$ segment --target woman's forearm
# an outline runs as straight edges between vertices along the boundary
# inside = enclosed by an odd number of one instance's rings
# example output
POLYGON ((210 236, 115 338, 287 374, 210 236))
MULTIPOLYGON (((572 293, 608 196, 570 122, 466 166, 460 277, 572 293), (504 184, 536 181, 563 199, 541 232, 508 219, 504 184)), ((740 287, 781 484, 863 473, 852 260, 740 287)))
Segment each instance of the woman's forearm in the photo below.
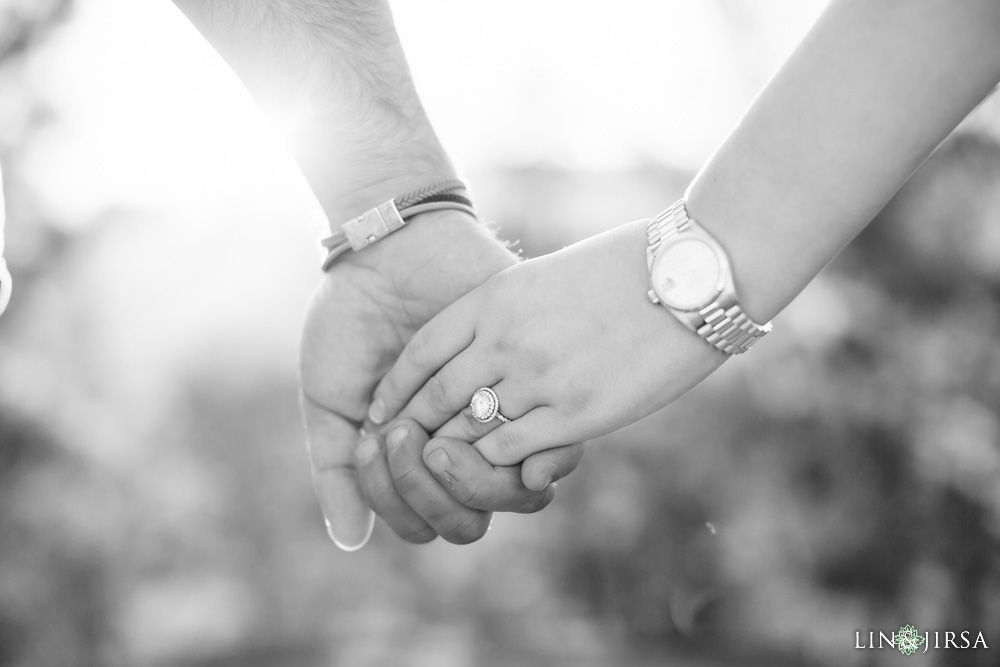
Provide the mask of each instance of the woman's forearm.
POLYGON ((1000 2, 992 0, 835 0, 692 184, 688 193, 688 211, 721 241, 733 261, 735 280, 744 309, 758 321, 766 321, 783 308, 876 214, 949 132, 987 95, 1000 79, 1000 2))

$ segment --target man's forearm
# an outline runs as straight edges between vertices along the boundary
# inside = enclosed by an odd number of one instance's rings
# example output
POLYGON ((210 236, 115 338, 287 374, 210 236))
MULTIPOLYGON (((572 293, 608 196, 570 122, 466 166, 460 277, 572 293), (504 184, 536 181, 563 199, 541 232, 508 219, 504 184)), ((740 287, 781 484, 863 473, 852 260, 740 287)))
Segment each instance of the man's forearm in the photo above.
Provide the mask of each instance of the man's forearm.
POLYGON ((986 0, 835 0, 794 54, 753 105, 740 124, 698 176, 689 191, 688 210, 722 241, 733 260, 735 277, 745 310, 758 321, 766 321, 785 306, 871 219, 941 141, 988 93, 1000 77, 1000 2, 986 0))
POLYGON ((454 176, 454 171, 419 102, 386 0, 173 0, 228 63, 260 105, 290 133, 291 150, 326 212, 335 220, 355 215, 363 209, 430 181, 454 176))

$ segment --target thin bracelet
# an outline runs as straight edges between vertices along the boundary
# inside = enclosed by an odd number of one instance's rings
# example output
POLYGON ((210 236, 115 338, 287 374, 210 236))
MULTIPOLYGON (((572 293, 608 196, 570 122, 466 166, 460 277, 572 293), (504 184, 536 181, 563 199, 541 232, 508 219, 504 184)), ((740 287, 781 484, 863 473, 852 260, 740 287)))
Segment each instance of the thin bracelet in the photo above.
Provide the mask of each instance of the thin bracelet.
POLYGON ((437 210, 459 210, 476 217, 475 209, 470 199, 463 194, 466 190, 464 183, 456 179, 439 182, 405 194, 388 201, 345 223, 331 235, 320 242, 328 250, 322 266, 324 271, 328 271, 338 258, 350 250, 359 251, 404 226, 407 220, 419 214, 437 210))

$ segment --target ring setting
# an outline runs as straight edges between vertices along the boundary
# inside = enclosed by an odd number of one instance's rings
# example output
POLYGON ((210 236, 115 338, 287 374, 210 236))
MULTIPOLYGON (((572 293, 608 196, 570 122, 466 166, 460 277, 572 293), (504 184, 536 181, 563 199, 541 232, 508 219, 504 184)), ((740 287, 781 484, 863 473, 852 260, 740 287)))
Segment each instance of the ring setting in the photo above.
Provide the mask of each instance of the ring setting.
POLYGON ((473 393, 470 403, 470 410, 474 419, 481 423, 487 423, 491 421, 495 418, 504 423, 511 421, 499 412, 499 399, 493 389, 488 387, 482 387, 473 393))

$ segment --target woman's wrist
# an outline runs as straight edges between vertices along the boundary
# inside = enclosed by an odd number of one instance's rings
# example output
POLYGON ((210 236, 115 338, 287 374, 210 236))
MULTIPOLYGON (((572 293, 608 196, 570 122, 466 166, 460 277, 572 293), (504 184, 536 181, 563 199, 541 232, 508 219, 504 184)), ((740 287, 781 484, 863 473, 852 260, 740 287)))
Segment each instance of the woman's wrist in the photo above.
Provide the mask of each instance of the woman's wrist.
POLYGON ((772 191, 763 183, 759 173, 743 179, 734 174, 719 175, 728 165, 713 169, 712 165, 692 183, 685 197, 688 214, 710 233, 726 251, 732 272, 734 285, 742 309, 754 322, 768 322, 784 308, 829 259, 809 252, 810 240, 798 238, 798 233, 810 228, 803 214, 796 213, 788 201, 769 197, 772 191))

